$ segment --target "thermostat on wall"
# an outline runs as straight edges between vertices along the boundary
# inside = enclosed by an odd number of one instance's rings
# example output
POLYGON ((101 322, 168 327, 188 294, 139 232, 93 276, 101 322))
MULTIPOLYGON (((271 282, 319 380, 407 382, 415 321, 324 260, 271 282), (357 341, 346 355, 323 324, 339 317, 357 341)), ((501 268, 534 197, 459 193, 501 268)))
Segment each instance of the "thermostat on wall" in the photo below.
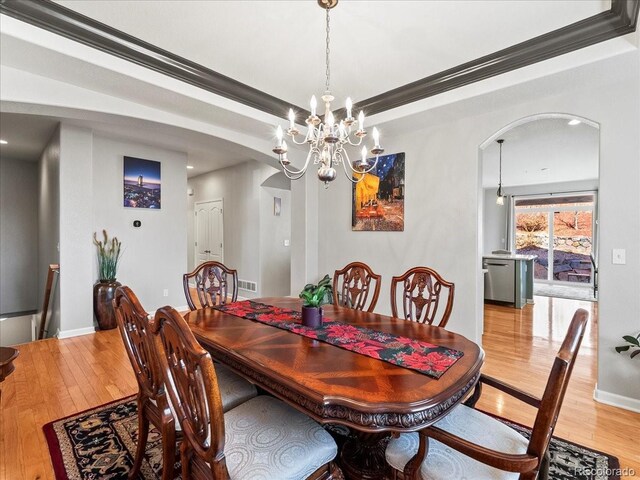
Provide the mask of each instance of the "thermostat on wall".
POLYGON ((133 226, 136 227, 140 227, 141 225, 141 221, 137 220, 136 220, 133 222, 133 226))

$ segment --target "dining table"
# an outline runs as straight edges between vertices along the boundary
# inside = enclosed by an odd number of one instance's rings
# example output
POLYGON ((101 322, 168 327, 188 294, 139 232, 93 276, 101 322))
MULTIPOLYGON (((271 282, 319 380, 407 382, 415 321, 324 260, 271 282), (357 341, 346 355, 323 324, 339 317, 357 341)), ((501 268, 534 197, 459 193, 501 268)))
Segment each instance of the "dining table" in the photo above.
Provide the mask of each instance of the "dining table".
MULTIPOLYGON (((449 349, 459 356, 438 379, 415 370, 328 343, 284 329, 232 314, 224 308, 206 307, 185 313, 185 318, 198 341, 208 350, 214 360, 227 366, 262 389, 325 425, 342 425, 351 430, 340 450, 339 463, 347 479, 378 480, 391 477, 391 471, 385 459, 386 445, 393 434, 416 431, 428 426, 442 418, 468 395, 479 379, 484 353, 479 345, 459 334, 437 327, 374 313, 363 312, 335 305, 323 305, 323 315, 326 321, 394 335, 401 339, 411 339, 449 349)), ((297 312, 301 310, 301 300, 292 296, 250 299, 258 303, 297 312)))

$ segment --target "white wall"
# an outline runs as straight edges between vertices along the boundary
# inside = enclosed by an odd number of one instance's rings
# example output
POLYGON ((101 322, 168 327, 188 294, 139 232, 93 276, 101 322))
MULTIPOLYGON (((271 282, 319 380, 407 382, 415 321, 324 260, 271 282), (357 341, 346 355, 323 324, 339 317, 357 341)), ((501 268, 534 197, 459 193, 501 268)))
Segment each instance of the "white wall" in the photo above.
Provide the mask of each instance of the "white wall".
POLYGON ((261 221, 260 226, 261 290, 261 296, 288 296, 290 292, 291 265, 291 247, 284 245, 285 240, 291 240, 291 191, 282 189, 263 186, 260 190, 260 201, 261 221), (274 197, 281 198, 281 211, 279 216, 274 215, 274 197))
POLYGON ((564 112, 594 120, 600 124, 600 254, 599 353, 598 386, 600 390, 636 400, 640 400, 640 385, 637 381, 637 365, 613 351, 622 336, 640 329, 640 283, 637 278, 640 266, 640 198, 638 194, 640 183, 639 133, 640 129, 638 51, 630 53, 473 99, 470 106, 455 104, 404 121, 399 129, 390 124, 382 129, 395 133, 384 137, 387 153, 406 151, 405 232, 352 232, 350 226, 350 187, 340 179, 327 190, 320 189, 318 200, 319 210, 319 272, 328 272, 352 260, 362 260, 383 276, 383 288, 378 311, 389 312, 388 292, 390 277, 415 265, 424 264, 434 267, 446 278, 456 283, 456 297, 449 328, 477 341, 481 340, 482 310, 482 281, 480 265, 482 231, 480 225, 482 197, 480 175, 479 148, 487 141, 494 141, 506 126, 518 119, 545 112, 564 112), (610 260, 613 247, 627 250, 626 265, 612 265, 610 260), (487 113, 470 114, 479 106, 487 113), (528 96, 529 91, 545 93, 528 96), (413 125, 415 129, 407 131, 406 125, 413 125))
POLYGON ((60 328, 62 335, 92 327, 93 322, 92 287, 94 282, 91 266, 94 255, 94 249, 91 243, 91 237, 86 234, 92 230, 92 210, 94 198, 92 186, 93 170, 91 161, 93 140, 91 130, 62 124, 60 130, 60 278, 59 282, 60 294, 60 328))
POLYGON ((239 295, 246 298, 254 298, 264 295, 264 286, 270 279, 261 275, 261 222, 272 222, 273 212, 273 200, 271 200, 271 213, 267 220, 261 219, 269 208, 260 206, 268 201, 263 195, 261 184, 278 170, 253 160, 235 166, 222 169, 189 179, 188 184, 195 194, 189 197, 187 217, 188 221, 188 246, 189 270, 194 269, 194 206, 196 202, 223 199, 224 233, 224 263, 230 268, 237 269, 239 279, 256 282, 258 286, 257 294, 240 289, 239 295))
POLYGON ((187 271, 187 223, 184 213, 187 208, 186 154, 152 147, 127 141, 95 135, 93 139, 92 161, 93 177, 91 184, 93 196, 90 227, 83 239, 91 248, 91 287, 98 278, 94 247, 91 242, 91 234, 106 229, 110 236, 117 236, 122 243, 123 251, 117 276, 118 281, 131 287, 146 310, 151 311, 168 304, 177 307, 186 305, 182 285, 182 275, 187 271), (160 210, 125 208, 123 204, 123 156, 130 156, 161 162, 161 206, 160 210), (133 227, 133 220, 141 220, 141 227, 133 227), (168 297, 163 296, 164 289, 168 289, 168 297))
POLYGON ((538 185, 534 185, 515 187, 503 187, 503 191, 507 198, 502 206, 496 204, 496 193, 497 187, 484 189, 483 245, 481 250, 485 253, 489 253, 494 250, 499 249, 507 249, 509 242, 507 230, 507 217, 509 213, 509 197, 516 195, 527 195, 583 191, 598 191, 598 180, 583 181, 554 183, 538 185))
POLYGON ((8 313, 36 310, 38 301, 38 162, 0 158, 0 315, 8 313))
MULTIPOLYGON (((39 164, 39 188, 38 193, 39 201, 38 250, 38 298, 43 299, 49 264, 60 264, 59 244, 60 237, 60 128, 57 128, 41 156, 39 164)), ((59 286, 54 291, 54 295, 50 305, 51 315, 47 332, 47 336, 55 335, 60 326, 60 291, 59 286)))

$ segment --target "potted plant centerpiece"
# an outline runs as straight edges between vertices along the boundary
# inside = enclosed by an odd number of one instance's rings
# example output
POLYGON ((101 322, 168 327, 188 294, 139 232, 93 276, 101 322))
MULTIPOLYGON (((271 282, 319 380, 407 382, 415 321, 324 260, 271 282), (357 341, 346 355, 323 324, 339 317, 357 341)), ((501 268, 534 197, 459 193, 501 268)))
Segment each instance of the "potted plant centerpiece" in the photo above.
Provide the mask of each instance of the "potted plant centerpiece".
POLYGON ((106 330, 116 328, 116 323, 115 314, 112 304, 116 288, 121 285, 116 279, 118 264, 121 254, 121 242, 115 237, 109 240, 106 230, 103 230, 103 240, 98 240, 95 232, 94 235, 94 243, 97 248, 97 256, 99 280, 94 286, 93 293, 93 303, 94 313, 100 330, 106 330))
POLYGON ((322 325, 322 310, 321 306, 325 304, 331 303, 332 295, 332 290, 331 281, 327 274, 317 285, 313 284, 307 284, 298 296, 303 299, 302 312, 302 324, 308 327, 316 328, 322 325))

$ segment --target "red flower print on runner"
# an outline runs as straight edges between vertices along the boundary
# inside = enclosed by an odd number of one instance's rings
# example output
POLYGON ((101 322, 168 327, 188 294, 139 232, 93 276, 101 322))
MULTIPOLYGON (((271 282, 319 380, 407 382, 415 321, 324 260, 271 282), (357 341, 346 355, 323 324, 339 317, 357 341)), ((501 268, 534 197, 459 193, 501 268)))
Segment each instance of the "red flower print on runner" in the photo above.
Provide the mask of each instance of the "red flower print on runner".
POLYGON ((370 357, 402 367, 411 369, 437 379, 452 365, 463 356, 463 352, 445 347, 355 325, 339 322, 325 318, 323 325, 317 328, 302 326, 300 312, 247 300, 219 306, 213 308, 232 315, 259 322, 370 357))

